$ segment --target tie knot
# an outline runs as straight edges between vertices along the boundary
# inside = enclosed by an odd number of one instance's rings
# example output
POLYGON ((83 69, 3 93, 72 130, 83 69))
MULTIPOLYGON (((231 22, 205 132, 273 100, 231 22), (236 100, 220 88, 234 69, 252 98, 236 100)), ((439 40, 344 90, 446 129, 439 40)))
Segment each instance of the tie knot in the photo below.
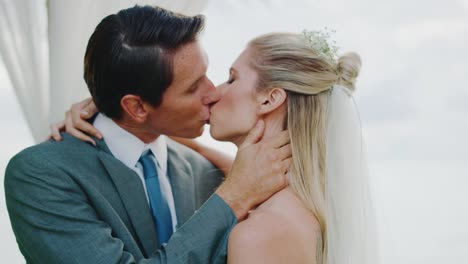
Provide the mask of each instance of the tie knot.
POLYGON ((139 161, 143 160, 141 159, 151 158, 152 155, 153 157, 153 154, 151 150, 149 149, 144 151, 143 151, 140 157, 139 161))
POLYGON ((143 172, 145 180, 146 179, 156 177, 157 177, 156 165, 153 159, 153 155, 151 151, 148 151, 140 157, 139 161, 141 164, 143 168, 143 172))

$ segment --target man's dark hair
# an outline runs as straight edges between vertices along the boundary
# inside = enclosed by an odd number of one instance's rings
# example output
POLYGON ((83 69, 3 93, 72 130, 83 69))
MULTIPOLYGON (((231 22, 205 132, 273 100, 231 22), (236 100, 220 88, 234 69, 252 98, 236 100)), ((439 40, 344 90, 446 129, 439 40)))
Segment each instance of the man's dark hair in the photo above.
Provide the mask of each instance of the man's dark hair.
POLYGON ((122 112, 120 101, 122 97, 128 94, 139 95, 144 101, 156 106, 161 104, 163 94, 173 81, 173 59, 175 51, 182 46, 195 40, 204 27, 204 17, 200 15, 191 17, 178 14, 158 7, 144 6, 135 6, 106 17, 98 25, 89 40, 84 60, 84 78, 98 110, 111 118, 121 118, 122 112))

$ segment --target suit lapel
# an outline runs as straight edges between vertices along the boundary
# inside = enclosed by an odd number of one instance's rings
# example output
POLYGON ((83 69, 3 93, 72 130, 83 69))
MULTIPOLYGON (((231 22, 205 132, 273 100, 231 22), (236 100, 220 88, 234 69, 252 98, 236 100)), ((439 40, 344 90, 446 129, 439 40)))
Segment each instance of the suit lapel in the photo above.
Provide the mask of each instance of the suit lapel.
POLYGON ((180 226, 188 220, 193 214, 196 208, 195 205, 195 188, 193 178, 191 174, 190 164, 179 156, 173 147, 174 143, 168 139, 167 143, 168 149, 168 176, 169 176, 174 199, 178 222, 178 226, 180 226))
POLYGON ((145 196, 145 192, 142 184, 136 173, 114 157, 112 155, 103 141, 97 140, 98 146, 101 150, 98 155, 102 163, 108 172, 127 211, 130 219, 140 242, 144 249, 147 256, 151 255, 158 247, 157 236, 153 219, 151 215, 149 206, 145 196))

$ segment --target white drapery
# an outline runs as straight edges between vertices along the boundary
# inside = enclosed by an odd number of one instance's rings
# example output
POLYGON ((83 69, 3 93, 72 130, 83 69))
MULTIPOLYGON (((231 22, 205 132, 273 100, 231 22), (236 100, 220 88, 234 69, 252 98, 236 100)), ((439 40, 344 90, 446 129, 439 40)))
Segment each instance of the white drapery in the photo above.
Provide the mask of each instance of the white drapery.
POLYGON ((44 140, 49 132, 48 127, 50 123, 63 119, 64 112, 73 103, 90 95, 83 79, 83 58, 88 40, 94 29, 102 18, 121 9, 138 4, 157 5, 178 12, 191 15, 200 13, 206 5, 209 0, 155 0, 151 1, 111 0, 82 0, 78 1, 66 0, 0 0, 0 52, 14 89, 33 135, 36 142, 44 140))
POLYGON ((6 69, 24 114, 29 127, 36 141, 43 140, 47 134, 49 119, 48 115, 49 109, 49 66, 47 36, 47 17, 43 14, 47 13, 45 1, 19 0, 0 0, 0 53, 6 69))

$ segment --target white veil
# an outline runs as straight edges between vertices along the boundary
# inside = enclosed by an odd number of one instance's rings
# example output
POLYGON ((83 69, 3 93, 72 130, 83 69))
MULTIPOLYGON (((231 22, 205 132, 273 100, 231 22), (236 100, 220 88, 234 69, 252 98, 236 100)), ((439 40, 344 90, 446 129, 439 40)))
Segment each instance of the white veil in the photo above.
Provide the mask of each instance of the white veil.
POLYGON ((335 85, 332 89, 329 99, 327 124, 326 187, 328 246, 328 259, 327 264, 375 264, 379 262, 375 213, 372 202, 361 130, 361 124, 358 112, 350 90, 340 85, 335 85))

